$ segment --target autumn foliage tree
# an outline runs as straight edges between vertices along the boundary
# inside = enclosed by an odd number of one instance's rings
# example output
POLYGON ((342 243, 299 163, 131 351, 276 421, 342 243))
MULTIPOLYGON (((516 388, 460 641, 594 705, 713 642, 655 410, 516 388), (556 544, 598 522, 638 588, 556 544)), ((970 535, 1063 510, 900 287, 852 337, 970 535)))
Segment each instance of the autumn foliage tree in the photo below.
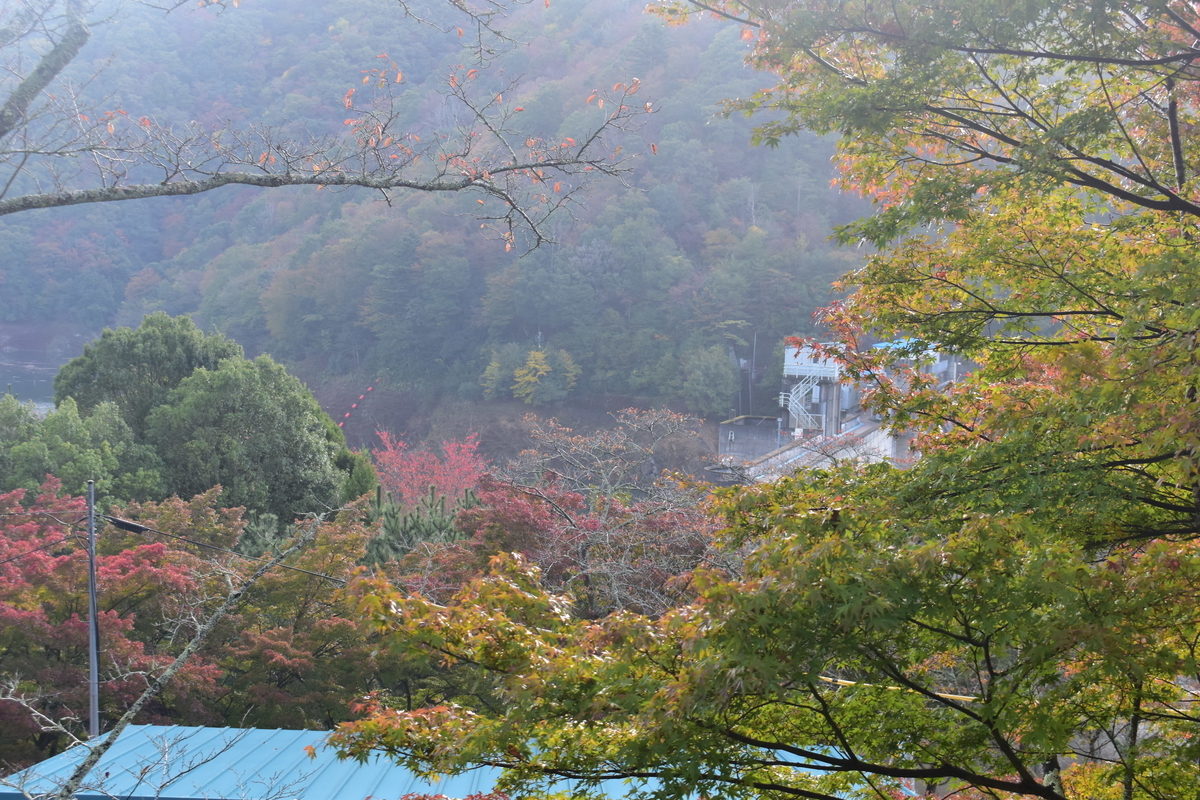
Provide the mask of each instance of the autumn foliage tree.
POLYGON ((866 402, 894 427, 912 429, 922 458, 907 469, 850 464, 728 494, 722 505, 725 548, 751 547, 742 573, 697 570, 684 603, 662 614, 578 620, 527 563, 508 560, 440 606, 367 586, 361 608, 383 635, 475 665, 495 677, 508 704, 497 714, 466 713, 452 706, 416 716, 379 707, 339 735, 350 753, 377 748, 410 765, 451 773, 481 763, 504 766, 506 790, 548 795, 563 778, 580 794, 600 796, 604 779, 629 777, 633 795, 658 800, 716 794, 763 798, 889 796, 907 789, 959 797, 1090 798, 1195 798, 1200 789, 1196 757, 1200 567, 1196 366, 1198 306, 1196 144, 1186 132, 1197 123, 1198 11, 1187 3, 827 2, 681 2, 658 6, 670 18, 713 13, 743 26, 753 62, 778 76, 775 86, 730 108, 775 113, 758 131, 767 144, 804 127, 840 133, 844 182, 877 200, 877 214, 841 231, 845 240, 868 239, 877 250, 824 320, 838 342, 828 350, 867 391, 866 402), (955 385, 940 386, 916 367, 938 348, 969 357, 979 369, 955 385), (908 342, 888 349, 866 346, 879 337, 908 342))
POLYGON ((364 500, 316 526, 313 540, 289 565, 295 569, 278 570, 264 577, 225 626, 225 636, 216 640, 209 656, 219 668, 224 693, 216 707, 224 720, 240 720, 259 727, 328 728, 351 717, 352 698, 373 691, 409 688, 422 677, 397 660, 383 657, 371 635, 359 624, 342 586, 356 571, 378 529, 364 500))
POLYGON ((729 566, 711 547, 715 524, 703 505, 706 489, 677 476, 659 475, 654 461, 667 442, 691 437, 694 419, 663 410, 642 411, 628 409, 615 415, 614 427, 587 434, 577 433, 555 421, 526 416, 534 446, 501 468, 477 474, 471 493, 472 502, 457 511, 453 522, 457 535, 411 551, 388 572, 406 590, 444 599, 484 571, 497 554, 518 553, 542 569, 549 584, 572 598, 576 614, 595 618, 622 609, 659 614, 681 596, 672 578, 714 558, 729 566))
MULTIPOLYGON (((364 501, 324 520, 308 520, 300 526, 312 532, 311 541, 284 566, 264 575, 232 612, 219 621, 173 681, 142 710, 136 721, 143 723, 325 728, 351 717, 350 701, 365 692, 384 690, 426 698, 447 680, 438 670, 416 670, 400 660, 383 658, 369 631, 362 627, 341 587, 356 571, 376 530, 364 501)), ((9 766, 33 763, 58 752, 83 735, 87 714, 87 556, 80 532, 84 499, 62 493, 59 482, 51 479, 33 502, 25 505, 23 491, 0 495, 0 715, 0 753, 9 766)), ((247 528, 242 508, 221 508, 219 488, 186 500, 134 503, 118 510, 119 518, 136 521, 136 526, 104 524, 99 528, 97 569, 100 614, 101 722, 106 731, 179 653, 210 610, 238 582, 264 562, 232 553, 247 528)))
POLYGON ((487 461, 478 451, 478 435, 472 434, 462 440, 445 441, 440 444, 441 455, 431 448, 412 448, 403 438, 384 431, 378 431, 382 446, 372 451, 381 487, 404 505, 415 506, 432 490, 437 496, 448 498, 452 502, 460 501, 476 486, 487 468, 487 461))
MULTIPOLYGON (((741 581, 708 571, 692 583, 698 599, 655 618, 620 614, 589 622, 569 614, 570 599, 544 592, 536 568, 509 561, 439 605, 369 584, 362 608, 388 638, 476 665, 499 682, 503 714, 478 714, 450 706, 407 716, 379 707, 337 735, 348 752, 382 751, 410 765, 454 772, 482 762, 507 767, 505 787, 549 794, 563 777, 589 796, 602 796, 601 780, 623 775, 651 781, 633 784, 639 797, 734 791, 771 797, 842 797, 913 785, 979 797, 995 792, 1043 798, 1100 796, 1132 775, 1145 796, 1170 797, 1195 784, 1191 737, 1191 660, 1196 585, 1194 543, 1159 543, 1088 566, 1083 549, 1035 525, 973 517, 952 537, 931 523, 922 546, 904 545, 914 531, 889 524, 895 501, 842 503, 837 520, 810 505, 829 497, 789 481, 740 503, 739 519, 758 518, 738 532, 779 542, 758 547, 741 581)), ((845 474, 832 488, 846 489, 862 479, 845 474)))
POLYGON ((987 2, 878 5, 870 2, 740 2, 712 5, 682 0, 656 4, 657 11, 678 22, 697 14, 718 13, 741 23, 756 66, 779 75, 776 85, 745 100, 731 101, 731 110, 779 112, 776 118, 759 126, 758 139, 769 144, 803 128, 844 133, 840 146, 847 184, 879 199, 881 211, 849 231, 883 243, 905 234, 911 225, 961 219, 988 206, 987 191, 1019 187, 1031 199, 1050 187, 1070 186, 1129 211, 1176 212, 1192 217, 1200 209, 1188 189, 1195 172, 1187 130, 1194 122, 1197 21, 1190 6, 1172 3, 1122 2, 1107 5, 987 2))
POLYGON ((536 406, 565 399, 578 380, 581 370, 566 350, 526 349, 511 344, 494 353, 481 379, 486 399, 510 396, 536 406))
MULTIPOLYGON (((61 495, 59 482, 50 480, 30 507, 23 506, 24 490, 0 495, 0 572, 3 576, 0 669, 3 679, 0 713, 5 721, 2 747, 6 764, 31 763, 64 748, 70 740, 52 724, 58 723, 78 733, 88 706, 87 557, 77 526, 83 512, 84 498, 61 495)), ((190 613, 214 591, 220 572, 192 549, 177 547, 111 529, 102 537, 96 575, 102 590, 99 625, 104 651, 101 692, 102 715, 112 719, 147 686, 148 675, 169 663, 178 637, 186 636, 190 613)), ((202 656, 189 662, 179 680, 145 712, 147 721, 181 720, 202 723, 217 721, 212 705, 223 694, 218 667, 202 656)), ((176 516, 198 523, 192 531, 214 542, 231 543, 229 515, 194 513, 207 508, 211 496, 177 508, 176 516)))

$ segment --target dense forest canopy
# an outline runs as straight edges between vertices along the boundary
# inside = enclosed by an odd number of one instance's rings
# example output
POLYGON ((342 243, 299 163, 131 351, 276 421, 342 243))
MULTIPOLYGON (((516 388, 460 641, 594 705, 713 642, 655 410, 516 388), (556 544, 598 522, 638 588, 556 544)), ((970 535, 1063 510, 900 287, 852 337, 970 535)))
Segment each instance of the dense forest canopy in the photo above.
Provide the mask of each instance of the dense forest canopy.
MULTIPOLYGON (((729 349, 744 359, 757 352, 763 399, 775 394, 772 355, 782 336, 811 331, 811 312, 828 297, 828 284, 855 264, 853 254, 833 252, 825 241, 831 224, 849 222, 863 207, 830 188, 832 143, 807 134, 773 149, 749 148, 750 123, 718 115, 721 100, 750 94, 765 82, 743 64, 748 49, 735 30, 709 25, 673 29, 643 14, 640 4, 567 1, 512 10, 504 29, 517 43, 501 51, 476 79, 496 89, 516 79, 514 125, 546 140, 572 141, 604 114, 588 96, 639 79, 638 101, 650 102, 655 112, 615 143, 639 157, 626 186, 617 180, 594 185, 574 214, 553 216, 545 230, 556 239, 523 258, 481 231, 474 197, 398 194, 386 205, 365 191, 227 189, 201 196, 43 211, 0 220, 0 320, 62 319, 97 328, 114 322, 134 326, 148 312, 189 313, 248 347, 336 374, 360 370, 427 392, 481 398, 485 370, 501 370, 490 396, 511 396, 516 374, 535 350, 565 354, 579 371, 571 390, 678 399, 705 413, 727 413, 730 387, 739 379, 729 349)), ((97 79, 111 106, 173 124, 283 123, 330 135, 345 127, 344 94, 386 59, 404 71, 398 108, 413 132, 434 132, 452 121, 453 111, 438 82, 468 56, 456 34, 414 24, 388 2, 307 4, 271 0, 216 12, 127 8, 117 25, 98 26, 73 71, 79 80, 104 66, 97 79)), ((521 399, 565 396, 561 388, 525 395, 521 399)))

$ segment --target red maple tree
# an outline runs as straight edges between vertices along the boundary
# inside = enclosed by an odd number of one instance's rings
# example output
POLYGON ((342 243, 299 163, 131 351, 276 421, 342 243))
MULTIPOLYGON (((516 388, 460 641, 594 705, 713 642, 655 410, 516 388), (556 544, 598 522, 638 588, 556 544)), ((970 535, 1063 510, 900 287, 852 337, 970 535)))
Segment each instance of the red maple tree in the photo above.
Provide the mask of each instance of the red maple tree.
POLYGON ((386 431, 377 431, 383 447, 372 451, 375 460, 381 486, 406 506, 415 506, 428 495, 432 486, 437 495, 452 503, 464 498, 468 490, 474 488, 487 470, 488 462, 478 451, 478 435, 472 434, 462 440, 441 442, 441 454, 427 448, 414 449, 400 436, 395 436, 386 431))

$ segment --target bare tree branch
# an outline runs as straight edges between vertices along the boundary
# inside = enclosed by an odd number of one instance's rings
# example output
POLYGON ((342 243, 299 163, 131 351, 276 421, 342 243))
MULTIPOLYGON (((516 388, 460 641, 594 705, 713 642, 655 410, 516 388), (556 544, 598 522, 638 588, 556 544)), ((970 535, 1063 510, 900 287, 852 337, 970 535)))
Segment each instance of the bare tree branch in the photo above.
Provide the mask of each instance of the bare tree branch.
POLYGON ((0 138, 6 136, 25 119, 30 107, 36 99, 65 68, 70 64, 90 38, 90 32, 74 2, 68 5, 68 22, 64 35, 11 94, 0 110, 0 138))
MULTIPOLYGON (((549 238, 542 225, 553 213, 571 210, 580 191, 594 178, 619 177, 629 168, 618 141, 652 106, 632 101, 640 86, 636 80, 597 97, 592 127, 575 140, 547 141, 521 133, 517 125, 521 109, 511 105, 517 89, 513 83, 497 87, 481 70, 458 67, 442 76, 447 114, 431 126, 415 130, 404 125, 407 86, 397 65, 364 70, 366 87, 350 88, 343 99, 347 117, 339 134, 314 135, 295 126, 175 125, 87 102, 81 89, 61 77, 90 38, 87 14, 95 12, 88 0, 39 0, 0 10, 0 215, 81 204, 196 194, 235 184, 268 188, 305 185, 334 189, 356 186, 380 191, 386 199, 396 190, 431 192, 476 192, 485 202, 479 217, 494 224, 510 249, 521 233, 535 246, 549 238)), ((449 2, 477 32, 479 55, 505 36, 496 26, 507 8, 494 0, 449 2)), ((399 2, 399 11, 423 23, 434 24, 399 2)), ((181 5, 171 0, 155 7, 169 13, 181 5)))

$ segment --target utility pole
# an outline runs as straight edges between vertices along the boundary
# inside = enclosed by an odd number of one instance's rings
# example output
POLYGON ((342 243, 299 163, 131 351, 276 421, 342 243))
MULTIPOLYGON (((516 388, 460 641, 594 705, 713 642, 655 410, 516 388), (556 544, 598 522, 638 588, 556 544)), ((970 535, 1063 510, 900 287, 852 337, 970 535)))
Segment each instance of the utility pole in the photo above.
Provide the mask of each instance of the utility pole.
POLYGON ((93 739, 99 736, 99 680, 98 657, 99 645, 96 570, 95 484, 94 480, 88 480, 87 509, 89 581, 88 587, 89 597, 89 692, 90 696, 89 721, 89 738, 93 739))
POLYGON ((757 331, 755 331, 753 337, 752 356, 750 366, 748 391, 749 401, 749 414, 754 415, 753 396, 753 387, 755 376, 756 355, 757 343, 757 331))

